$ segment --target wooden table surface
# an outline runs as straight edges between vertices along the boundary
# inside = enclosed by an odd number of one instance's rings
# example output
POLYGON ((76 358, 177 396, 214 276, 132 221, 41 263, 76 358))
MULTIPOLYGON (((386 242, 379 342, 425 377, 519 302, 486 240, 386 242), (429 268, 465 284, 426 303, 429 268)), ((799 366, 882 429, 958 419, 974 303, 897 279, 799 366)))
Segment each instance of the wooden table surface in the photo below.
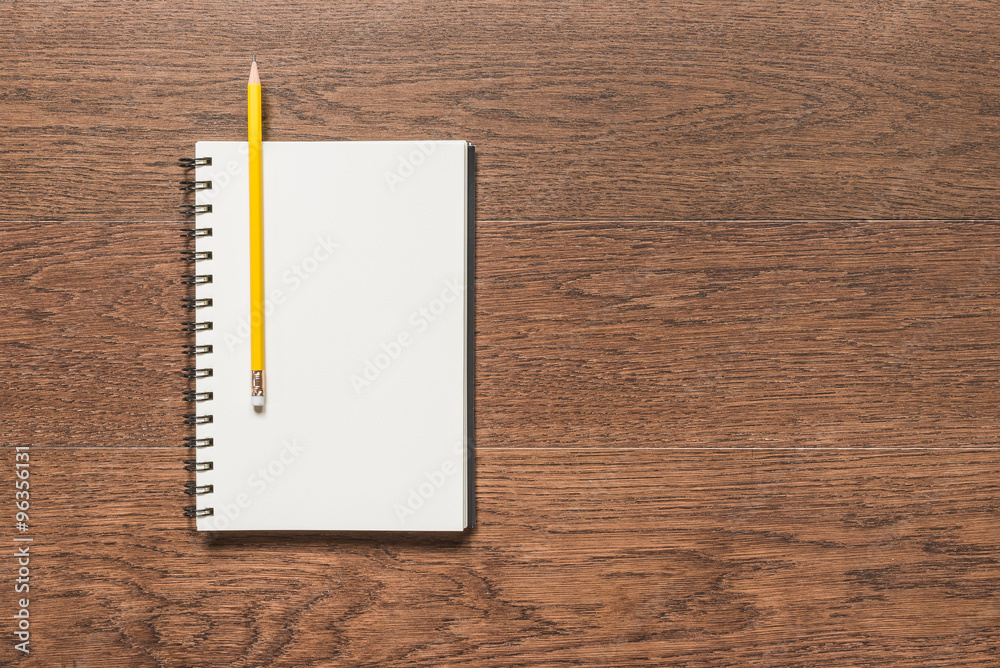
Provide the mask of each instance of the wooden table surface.
POLYGON ((48 668, 423 666, 996 666, 1000 632, 998 373, 1000 250, 996 196, 1000 167, 1000 9, 980 0, 522 1, 49 2, 1 0, 0 5, 0 273, 2 396, 0 663, 48 668), (251 51, 261 60, 268 140, 465 138, 479 147, 475 394, 479 525, 465 536, 400 534, 202 535, 182 515, 183 451, 182 298, 176 157, 191 156, 195 140, 243 138, 245 78, 251 51), (26 533, 15 529, 15 448, 30 446, 30 523, 26 533), (15 593, 17 537, 30 537, 30 595, 15 593), (14 648, 20 597, 30 598, 30 655, 14 648))

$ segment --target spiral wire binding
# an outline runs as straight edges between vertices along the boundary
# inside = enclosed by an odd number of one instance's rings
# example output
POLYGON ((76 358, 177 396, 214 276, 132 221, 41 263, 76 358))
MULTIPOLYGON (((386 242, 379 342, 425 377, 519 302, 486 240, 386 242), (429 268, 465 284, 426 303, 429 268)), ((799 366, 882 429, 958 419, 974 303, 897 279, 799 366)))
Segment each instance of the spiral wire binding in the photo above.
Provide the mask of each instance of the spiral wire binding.
POLYGON ((181 190, 189 191, 208 190, 212 188, 212 180, 206 180, 201 181, 195 180, 180 180, 179 185, 181 190))
MULTIPOLYGON (((196 365, 183 367, 184 378, 193 380, 210 377, 215 373, 212 368, 199 364, 197 357, 214 352, 211 344, 190 343, 183 346, 184 354, 189 356, 196 365)), ((194 222, 199 214, 212 212, 212 204, 187 204, 180 207, 181 215, 192 219, 192 226, 183 228, 180 233, 183 238, 195 239, 213 236, 211 227, 198 227, 194 222)), ((194 333, 213 329, 213 322, 200 320, 194 315, 196 310, 214 305, 211 298, 186 297, 182 301, 183 308, 191 312, 193 319, 182 321, 183 331, 194 333)), ((213 283, 213 274, 200 274, 196 270, 182 275, 181 283, 190 287, 213 283)), ((193 497, 214 493, 214 485, 200 485, 195 481, 187 481, 184 486, 184 493, 193 497)), ((188 389, 183 392, 183 400, 196 406, 213 398, 213 393, 188 389)), ((178 187, 185 192, 212 189, 211 180, 183 180, 178 182, 178 187)), ((194 426, 213 423, 214 415, 191 412, 183 415, 185 425, 194 426)), ((184 459, 184 469, 189 472, 210 471, 214 469, 214 462, 195 459, 184 459)), ((189 436, 184 439, 183 447, 196 451, 214 445, 213 439, 189 436)), ((212 253, 207 251, 184 250, 181 259, 194 265, 199 262, 212 259, 212 253)), ((177 164, 186 171, 201 166, 211 166, 212 157, 198 158, 181 158, 177 164)), ((195 505, 184 506, 184 516, 190 518, 214 516, 214 507, 199 508, 195 505)))
POLYGON ((212 166, 212 157, 206 157, 204 158, 182 158, 178 160, 178 163, 182 168, 189 169, 199 166, 212 166))

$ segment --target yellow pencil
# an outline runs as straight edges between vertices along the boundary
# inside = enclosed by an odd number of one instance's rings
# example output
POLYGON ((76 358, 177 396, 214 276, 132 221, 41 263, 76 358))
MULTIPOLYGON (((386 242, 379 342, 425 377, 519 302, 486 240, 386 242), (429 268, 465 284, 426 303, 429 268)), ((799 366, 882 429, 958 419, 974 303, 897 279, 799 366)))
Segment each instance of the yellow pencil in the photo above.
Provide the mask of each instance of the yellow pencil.
POLYGON ((248 105, 249 183, 250 282, 251 376, 251 402, 253 406, 264 406, 264 286, 262 168, 261 86, 254 55, 252 62, 247 89, 248 105))

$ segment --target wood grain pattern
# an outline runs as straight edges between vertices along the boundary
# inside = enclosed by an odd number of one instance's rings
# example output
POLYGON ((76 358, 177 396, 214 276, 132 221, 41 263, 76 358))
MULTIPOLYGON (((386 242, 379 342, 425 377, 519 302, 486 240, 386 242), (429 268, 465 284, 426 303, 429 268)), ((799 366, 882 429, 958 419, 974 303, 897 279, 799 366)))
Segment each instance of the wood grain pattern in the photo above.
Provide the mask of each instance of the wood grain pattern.
MULTIPOLYGON (((13 559, 0 560, 0 665, 47 668, 430 666, 995 666, 1000 643, 997 531, 1000 226, 995 201, 1000 14, 980 0, 633 2, 318 2, 19 2, 0 0, 0 172, 1 397, 0 514, 13 515, 13 446, 32 444, 32 655, 13 650, 13 559), (183 343, 175 160, 201 139, 240 139, 246 57, 252 49, 266 67, 266 129, 270 139, 462 138, 478 144, 476 391, 480 525, 468 535, 199 535, 181 518, 183 343)), ((0 531, 9 556, 14 528, 0 531)))
MULTIPOLYGON (((40 510, 36 530, 38 647, 41 665, 114 666, 503 666, 812 665, 989 666, 998 646, 995 535, 998 452, 677 452, 665 459, 660 451, 482 450, 480 467, 481 525, 465 538, 369 534, 208 538, 191 532, 179 515, 176 454, 169 450, 57 449, 35 453, 40 510)), ((10 644, 0 643, 0 659, 12 660, 10 644)))
POLYGON ((478 318, 481 410, 477 424, 481 444, 511 446, 865 446, 936 447, 998 445, 991 425, 1000 360, 994 340, 998 327, 995 290, 1000 268, 994 221, 693 222, 525 223, 494 228, 487 222, 480 231, 478 318))
MULTIPOLYGON (((928 447, 997 446, 993 425, 1000 357, 994 342, 999 323, 995 292, 1000 266, 996 221, 952 221, 505 223, 484 220, 479 227, 478 300, 478 439, 485 446, 796 446, 873 446, 928 447)), ((28 372, 7 377, 8 438, 47 443, 66 438, 79 445, 173 446, 184 381, 173 371, 182 367, 180 239, 174 224, 102 223, 7 223, 0 226, 0 259, 9 272, 0 292, 18 326, 0 331, 0 345, 9 359, 33 360, 28 372), (67 380, 90 391, 66 393, 67 380)))
POLYGON ((0 200, 7 218, 162 219, 176 204, 168 165, 200 139, 240 139, 243 122, 242 80, 249 49, 261 56, 266 84, 265 130, 269 139, 462 138, 480 145, 481 217, 526 219, 716 218, 997 218, 991 186, 1000 176, 993 158, 1000 136, 998 15, 990 2, 971 0, 932 3, 915 0, 819 2, 799 6, 778 0, 703 2, 502 2, 274 2, 236 10, 227 2, 148 3, 141 11, 120 2, 8 2, 3 8, 4 144, 0 165, 8 184, 0 200), (114 16, 114 21, 93 21, 94 12, 114 16))

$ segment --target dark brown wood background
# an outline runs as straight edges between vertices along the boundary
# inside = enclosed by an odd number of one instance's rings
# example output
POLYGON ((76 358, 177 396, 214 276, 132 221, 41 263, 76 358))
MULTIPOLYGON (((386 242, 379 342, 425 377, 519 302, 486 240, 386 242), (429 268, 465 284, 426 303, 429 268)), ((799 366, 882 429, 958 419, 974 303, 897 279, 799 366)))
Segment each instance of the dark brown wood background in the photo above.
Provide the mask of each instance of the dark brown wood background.
POLYGON ((12 666, 130 668, 192 666, 996 666, 1000 632, 998 381, 1000 377, 1000 251, 996 189, 1000 175, 1000 11, 994 2, 972 0, 664 1, 512 1, 26 2, 0 0, 0 336, 2 411, 0 662, 12 666), (262 63, 269 140, 467 138, 479 149, 476 382, 479 526, 463 537, 406 535, 207 536, 182 517, 183 345, 175 158, 191 155, 195 140, 243 138, 245 77, 251 50, 262 63), (31 656, 14 651, 14 447, 31 445, 31 656))

